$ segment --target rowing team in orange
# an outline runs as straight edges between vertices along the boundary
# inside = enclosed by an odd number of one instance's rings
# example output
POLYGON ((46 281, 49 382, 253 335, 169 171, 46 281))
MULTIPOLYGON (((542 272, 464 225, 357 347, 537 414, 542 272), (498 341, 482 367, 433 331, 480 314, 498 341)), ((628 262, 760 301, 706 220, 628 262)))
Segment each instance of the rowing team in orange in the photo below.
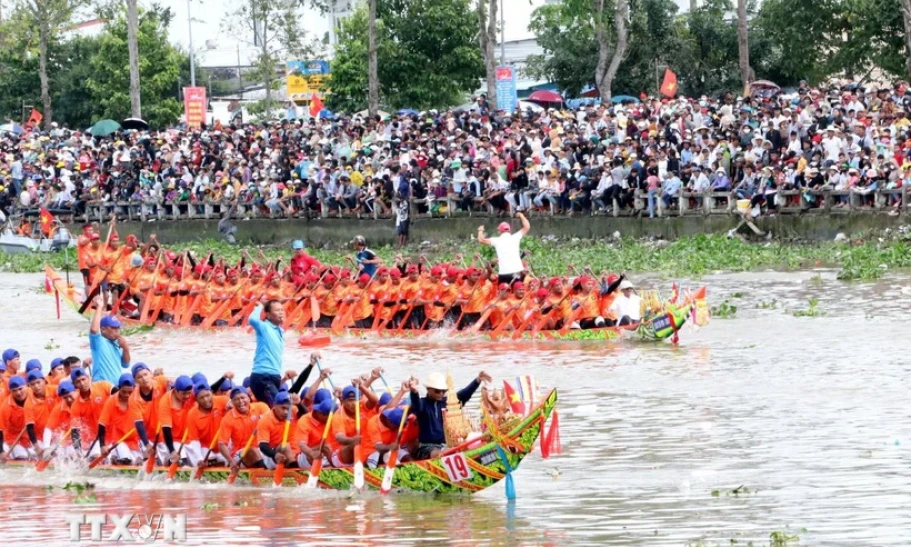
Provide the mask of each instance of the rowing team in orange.
POLYGON ((336 267, 314 266, 308 271, 292 275, 290 269, 281 275, 271 267, 226 267, 207 260, 190 269, 184 259, 170 252, 144 258, 141 267, 134 267, 128 260, 138 241, 128 239, 125 253, 120 253, 117 240, 102 260, 90 261, 89 281, 103 279, 113 295, 113 311, 133 316, 146 325, 159 321, 181 325, 240 326, 257 303, 275 299, 285 304, 288 328, 325 327, 373 329, 433 329, 449 323, 459 329, 540 330, 558 329, 568 324, 574 328, 590 328, 637 323, 640 319, 640 301, 630 281, 615 275, 601 277, 581 276, 570 282, 558 277, 543 281, 529 275, 511 284, 497 283, 497 274, 490 268, 459 268, 447 264, 430 267, 414 264, 375 268, 373 276, 336 267))
MULTIPOLYGON (((411 378, 394 394, 390 391, 377 395, 370 386, 383 374, 379 367, 334 392, 319 386, 331 380, 331 369, 321 369, 315 382, 301 393, 319 354, 311 355, 311 364, 299 375, 290 370, 284 377, 285 384, 271 407, 255 401, 247 387, 233 385, 230 371, 210 385, 202 374, 167 379, 159 368, 154 372, 139 362, 114 385, 105 381, 93 381, 78 359, 56 360, 46 378, 37 359, 27 362, 28 372, 19 373, 19 353, 9 349, 3 354, 4 366, 0 391, 0 435, 3 449, 0 461, 11 459, 47 461, 57 455, 71 459, 86 457, 121 465, 139 465, 144 461, 160 465, 205 467, 212 466, 274 468, 279 462, 287 467, 310 466, 318 457, 324 467, 352 465, 356 453, 367 467, 381 466, 391 450, 398 450, 399 461, 409 461, 409 454, 420 454, 418 415, 412 406, 422 404, 417 395, 417 379, 411 378)), ((445 385, 436 385, 433 374, 426 385, 445 389, 445 385)), ((477 389, 477 380, 467 387, 477 389)))

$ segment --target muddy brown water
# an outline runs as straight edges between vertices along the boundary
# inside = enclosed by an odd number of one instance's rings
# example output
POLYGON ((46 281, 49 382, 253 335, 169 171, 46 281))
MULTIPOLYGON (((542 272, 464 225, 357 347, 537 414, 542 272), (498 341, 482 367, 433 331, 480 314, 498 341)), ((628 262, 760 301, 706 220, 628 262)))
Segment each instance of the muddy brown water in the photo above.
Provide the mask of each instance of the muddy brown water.
MULTIPOLYGON (((847 284, 836 281, 834 270, 721 274, 704 277, 713 306, 726 299, 738 309, 733 319, 714 318, 707 328, 686 327, 679 347, 630 343, 507 343, 435 340, 414 341, 340 340, 321 352, 339 380, 381 365, 391 381, 450 368, 458 385, 486 370, 499 380, 532 373, 543 388, 559 388, 563 454, 543 461, 537 449, 515 473, 518 501, 507 505, 502 485, 469 498, 405 493, 384 498, 376 494, 262 489, 96 477, 83 471, 0 470, 0 535, 6 542, 31 541, 50 546, 71 545, 64 515, 71 511, 187 514, 187 545, 650 545, 768 545, 772 532, 798 537, 801 545, 911 545, 911 430, 907 421, 909 378, 907 319, 911 298, 911 276, 895 275, 875 283, 847 284), (95 502, 77 503, 77 493, 60 489, 70 480, 95 483, 95 502), (807 309, 809 298, 818 298, 823 317, 795 317, 793 311, 807 309)), ((54 356, 88 355, 87 322, 65 306, 61 320, 55 318, 53 298, 38 291, 42 276, 5 274, 0 275, 0 346, 17 348, 25 359, 38 358, 46 365, 54 356)), ((177 375, 202 371, 214 380, 224 369, 247 375, 255 342, 252 335, 233 333, 202 334, 158 329, 131 337, 134 358, 177 375)), ((309 355, 289 338, 286 360, 300 370, 309 355)))

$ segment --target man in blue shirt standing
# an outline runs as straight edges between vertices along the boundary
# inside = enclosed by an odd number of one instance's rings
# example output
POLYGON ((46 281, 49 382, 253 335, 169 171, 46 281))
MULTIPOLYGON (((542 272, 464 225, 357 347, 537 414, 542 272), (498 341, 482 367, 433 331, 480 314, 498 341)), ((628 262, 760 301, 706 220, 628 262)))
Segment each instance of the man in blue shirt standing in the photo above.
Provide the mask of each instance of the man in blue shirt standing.
POLYGON ((284 305, 277 300, 269 300, 263 305, 256 305, 249 318, 249 323, 256 333, 256 350, 250 380, 250 387, 257 400, 272 406, 276 394, 279 390, 282 380, 281 374, 283 358, 284 342, 282 325, 285 317, 284 305), (260 318, 265 310, 265 320, 260 318))
POLYGON ((120 333, 121 323, 114 315, 104 315, 103 310, 107 308, 102 297, 97 297, 95 309, 89 332, 89 338, 92 361, 92 381, 108 381, 113 385, 117 385, 124 368, 130 367, 130 349, 125 339, 120 333))
MULTIPOLYGON (((441 373, 431 373, 425 383, 427 390, 427 395, 421 399, 418 392, 418 380, 413 378, 409 384, 411 392, 411 413, 416 416, 419 427, 419 445, 414 455, 415 460, 437 458, 446 447, 446 443, 443 419, 443 411, 446 407, 447 381, 441 373)), ((483 381, 492 382, 491 376, 482 370, 470 384, 457 393, 457 397, 462 406, 468 402, 483 381)))

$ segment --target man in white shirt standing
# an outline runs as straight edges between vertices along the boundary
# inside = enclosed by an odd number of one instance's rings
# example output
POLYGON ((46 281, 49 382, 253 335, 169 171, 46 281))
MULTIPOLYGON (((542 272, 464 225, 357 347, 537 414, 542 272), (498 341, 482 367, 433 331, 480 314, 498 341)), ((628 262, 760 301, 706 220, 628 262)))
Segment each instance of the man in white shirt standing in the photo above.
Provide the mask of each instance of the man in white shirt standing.
POLYGON ((524 268, 521 258, 520 244, 522 239, 530 230, 530 223, 522 213, 517 213, 517 217, 522 221, 522 228, 516 233, 512 233, 510 224, 504 221, 498 226, 499 236, 492 238, 485 237, 483 225, 478 227, 478 240, 481 244, 493 246, 497 254, 499 279, 497 283, 510 283, 514 281, 521 280, 524 268))

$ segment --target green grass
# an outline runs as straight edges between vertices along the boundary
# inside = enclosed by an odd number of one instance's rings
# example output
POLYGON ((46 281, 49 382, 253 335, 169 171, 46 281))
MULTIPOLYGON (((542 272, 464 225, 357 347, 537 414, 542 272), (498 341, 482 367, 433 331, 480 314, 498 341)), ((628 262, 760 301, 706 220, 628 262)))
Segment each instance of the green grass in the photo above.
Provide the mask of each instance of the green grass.
MULTIPOLYGON (((527 260, 537 275, 564 275, 569 265, 575 265, 578 271, 587 266, 597 275, 602 271, 648 272, 671 276, 701 277, 715 271, 736 272, 775 269, 790 270, 823 265, 842 268, 837 277, 842 280, 875 280, 891 269, 911 267, 911 244, 905 240, 867 241, 858 245, 842 245, 831 242, 815 243, 750 243, 720 235, 699 235, 675 240, 662 247, 647 240, 547 240, 531 237, 523 240, 523 249, 528 252, 527 260)), ((435 244, 421 251, 414 246, 405 250, 404 255, 416 260, 424 252, 431 262, 452 261, 457 254, 463 254, 466 265, 478 252, 487 260, 494 256, 493 248, 469 240, 435 244)), ((46 261, 62 270, 65 262, 63 253, 10 255, 0 252, 0 272, 41 272, 46 261)), ((205 257, 210 251, 230 264, 236 264, 241 258, 241 249, 218 240, 175 244, 172 250, 192 249, 199 257, 205 257)), ((321 261, 333 264, 347 265, 346 257, 354 254, 350 248, 308 250, 321 261)), ((247 250, 254 260, 261 261, 260 251, 269 262, 281 258, 287 261, 291 255, 290 248, 252 247, 247 250)), ((389 246, 373 248, 386 263, 391 263, 399 251, 389 246)), ((69 267, 75 271, 75 253, 69 253, 69 267)))

